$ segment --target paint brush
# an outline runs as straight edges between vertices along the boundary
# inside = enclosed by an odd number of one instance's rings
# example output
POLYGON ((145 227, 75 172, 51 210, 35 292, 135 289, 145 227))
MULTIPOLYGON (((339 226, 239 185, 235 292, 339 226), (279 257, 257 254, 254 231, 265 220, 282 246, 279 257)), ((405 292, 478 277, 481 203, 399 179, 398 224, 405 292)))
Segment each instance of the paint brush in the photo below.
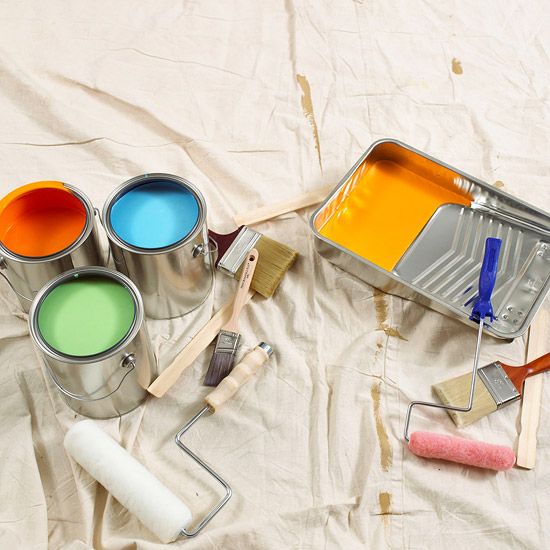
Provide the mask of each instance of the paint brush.
POLYGON ((279 285, 286 271, 290 268, 297 258, 297 252, 285 245, 269 238, 246 226, 242 226, 229 234, 217 234, 209 229, 209 236, 216 244, 218 248, 218 258, 215 265, 219 270, 233 278, 238 278, 242 273, 242 266, 250 251, 255 248, 259 255, 259 261, 251 283, 251 288, 266 298, 271 297, 279 285))
MULTIPOLYGON (((523 391, 523 386, 525 378, 550 370, 550 352, 525 365, 516 367, 507 365, 497 361, 477 370, 477 382, 472 409, 467 412, 447 411, 454 422, 458 427, 464 427, 497 410, 521 398, 523 391)), ((434 392, 443 404, 467 402, 470 390, 472 374, 468 373, 431 386, 434 392)))
POLYGON ((217 337, 215 349, 208 368, 203 384, 207 386, 217 386, 221 380, 227 376, 231 371, 234 364, 236 352, 240 341, 240 335, 238 329, 237 321, 241 311, 247 300, 247 296, 255 270, 259 261, 259 253, 254 247, 248 254, 247 259, 244 265, 235 297, 231 316, 229 320, 222 328, 217 337))

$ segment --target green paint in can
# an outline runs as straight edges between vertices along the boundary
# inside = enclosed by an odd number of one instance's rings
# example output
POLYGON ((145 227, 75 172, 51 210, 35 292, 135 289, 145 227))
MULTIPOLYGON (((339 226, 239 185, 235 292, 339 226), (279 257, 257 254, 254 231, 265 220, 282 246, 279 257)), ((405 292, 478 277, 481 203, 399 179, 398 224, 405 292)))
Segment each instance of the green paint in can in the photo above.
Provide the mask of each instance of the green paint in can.
POLYGON ((76 277, 72 280, 59 284, 48 293, 41 304, 38 314, 38 328, 43 339, 51 348, 63 354, 80 357, 92 356, 106 351, 119 343, 130 332, 135 316, 135 305, 133 296, 125 286, 112 279, 99 276, 76 277))

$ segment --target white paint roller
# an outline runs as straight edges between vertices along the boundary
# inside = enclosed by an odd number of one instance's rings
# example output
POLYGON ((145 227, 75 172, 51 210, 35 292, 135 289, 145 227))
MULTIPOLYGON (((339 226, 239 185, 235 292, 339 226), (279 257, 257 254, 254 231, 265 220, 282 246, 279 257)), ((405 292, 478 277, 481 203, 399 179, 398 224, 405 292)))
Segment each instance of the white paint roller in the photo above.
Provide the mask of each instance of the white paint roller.
POLYGON ((272 353, 271 346, 262 342, 246 355, 205 399, 206 406, 182 428, 176 437, 176 444, 219 481, 228 491, 223 500, 191 531, 184 531, 192 520, 191 512, 184 503, 141 464, 91 420, 84 420, 73 425, 67 433, 64 440, 64 446, 69 455, 106 489, 164 543, 172 542, 181 535, 193 536, 200 532, 225 504, 231 495, 231 489, 218 475, 182 443, 181 436, 205 413, 214 413, 250 379, 268 359, 272 353))
POLYGON ((64 441, 65 448, 71 457, 102 485, 124 506, 164 543, 173 542, 179 535, 181 530, 190 523, 192 516, 188 507, 171 491, 165 486, 148 470, 91 420, 84 420, 73 425, 66 435, 64 441))

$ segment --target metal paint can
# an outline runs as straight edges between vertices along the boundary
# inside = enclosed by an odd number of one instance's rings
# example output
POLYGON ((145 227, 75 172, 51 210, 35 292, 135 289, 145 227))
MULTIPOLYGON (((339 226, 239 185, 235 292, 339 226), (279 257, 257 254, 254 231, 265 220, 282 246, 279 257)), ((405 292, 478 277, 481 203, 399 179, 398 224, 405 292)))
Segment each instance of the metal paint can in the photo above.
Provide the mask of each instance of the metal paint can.
POLYGON ((34 296, 43 285, 59 274, 76 267, 101 264, 97 231, 95 220, 95 211, 90 201, 80 190, 69 184, 45 181, 26 185, 14 190, 0 201, 0 275, 4 277, 17 295, 24 311, 28 312, 34 296))
POLYGON ((206 203, 200 191, 188 181, 178 176, 160 173, 154 173, 134 177, 117 188, 107 199, 103 208, 102 221, 108 236, 116 268, 134 280, 142 295, 146 314, 152 318, 163 319, 181 316, 195 309, 205 301, 212 288, 214 275, 214 248, 209 242, 206 218, 206 203), (174 200, 161 205, 160 210, 155 210, 154 201, 162 198, 161 191, 169 194, 174 200), (180 220, 178 203, 180 199, 187 201, 182 206, 180 220), (156 239, 162 231, 160 225, 170 233, 156 239), (192 209, 192 214, 184 219, 188 208, 192 209), (162 215, 164 207, 167 213, 162 215))
MULTIPOLYGON (((136 286, 124 274, 101 267, 84 267, 71 270, 56 277, 40 290, 33 301, 29 315, 30 334, 37 349, 44 360, 46 371, 63 396, 68 406, 80 414, 94 418, 111 418, 127 413, 143 402, 147 395, 146 389, 156 375, 156 364, 145 325, 143 302, 136 286), (97 349, 97 353, 85 354, 57 349, 63 346, 54 346, 41 315, 46 308, 53 308, 48 303, 59 292, 53 307, 59 310, 70 309, 75 303, 71 296, 63 293, 70 284, 85 284, 88 280, 115 286, 127 295, 132 310, 126 325, 120 328, 125 334, 106 349, 97 349)), ((95 315, 89 310, 79 315, 95 315)), ((81 335, 83 339, 89 339, 89 332, 81 335)), ((119 304, 113 303, 111 308, 115 311, 119 304)), ((80 327, 72 327, 73 334, 80 327)), ((106 293, 101 299, 110 299, 106 293)), ((87 330, 85 326, 80 326, 81 331, 87 330)))

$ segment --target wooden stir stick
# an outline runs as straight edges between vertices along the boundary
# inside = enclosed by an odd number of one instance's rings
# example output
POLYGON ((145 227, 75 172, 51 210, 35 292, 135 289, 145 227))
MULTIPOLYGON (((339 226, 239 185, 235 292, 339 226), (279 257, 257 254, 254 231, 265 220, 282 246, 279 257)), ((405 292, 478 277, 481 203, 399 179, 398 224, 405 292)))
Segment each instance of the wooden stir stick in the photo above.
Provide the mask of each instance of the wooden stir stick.
POLYGON ((247 226, 271 219, 280 215, 317 204, 323 201, 334 187, 334 185, 322 187, 295 197, 286 201, 250 210, 245 213, 235 216, 234 220, 238 226, 245 225, 247 226))
MULTIPOLYGON (((520 429, 518 444, 516 465, 528 469, 533 469, 536 461, 537 431, 539 421, 543 379, 542 375, 526 379, 524 386, 521 414, 520 429)), ((527 361, 529 362, 547 351, 550 332, 550 316, 548 310, 539 310, 529 330, 527 353, 527 361)))
MULTIPOLYGON (((195 335, 192 339, 182 350, 174 360, 155 380, 146 390, 157 397, 162 397, 175 383, 184 370, 194 362, 197 358, 217 336, 223 325, 229 321, 233 308, 233 297, 229 302, 224 305, 195 335)), ((245 303, 249 301, 255 293, 253 290, 248 290, 245 299, 245 303)))

